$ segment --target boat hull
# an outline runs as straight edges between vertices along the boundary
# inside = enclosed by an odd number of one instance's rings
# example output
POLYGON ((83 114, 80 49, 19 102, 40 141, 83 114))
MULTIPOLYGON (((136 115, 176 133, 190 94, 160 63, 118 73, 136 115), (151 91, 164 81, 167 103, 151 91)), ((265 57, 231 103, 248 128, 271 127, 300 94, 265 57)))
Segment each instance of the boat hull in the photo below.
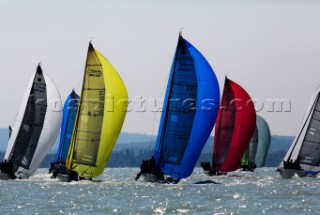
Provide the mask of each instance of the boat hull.
POLYGON ((177 184, 180 180, 181 179, 176 179, 172 177, 166 177, 163 179, 159 179, 156 175, 148 173, 146 173, 142 174, 143 177, 145 182, 156 183, 160 183, 173 184, 177 184))
POLYGON ((206 171, 204 170, 205 175, 210 176, 220 176, 227 175, 227 172, 212 171, 206 171))
POLYGON ((286 169, 282 168, 283 169, 279 169, 280 174, 283 179, 288 179, 292 178, 295 174, 299 176, 300 177, 306 177, 307 175, 305 171, 301 170, 290 169, 286 169))
POLYGON ((65 182, 78 181, 83 180, 87 180, 92 181, 92 178, 81 176, 77 175, 74 171, 73 173, 58 173, 56 177, 57 178, 60 180, 58 181, 65 182))
POLYGON ((59 174, 55 177, 58 178, 59 181, 64 182, 71 182, 72 181, 72 177, 71 179, 70 175, 66 174, 59 174))
POLYGON ((145 182, 158 183, 165 183, 165 182, 164 180, 160 180, 153 174, 147 173, 146 173, 142 174, 142 175, 145 182))

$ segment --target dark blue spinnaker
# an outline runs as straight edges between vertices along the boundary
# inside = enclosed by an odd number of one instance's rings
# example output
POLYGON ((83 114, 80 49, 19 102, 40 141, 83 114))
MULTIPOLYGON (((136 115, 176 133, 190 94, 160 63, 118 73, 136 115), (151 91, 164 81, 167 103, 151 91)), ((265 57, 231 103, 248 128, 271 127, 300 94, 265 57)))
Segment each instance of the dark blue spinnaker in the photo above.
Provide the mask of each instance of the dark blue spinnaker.
POLYGON ((73 130, 79 101, 80 97, 73 91, 72 91, 65 101, 65 103, 63 111, 63 117, 61 127, 60 136, 60 140, 58 150, 55 158, 54 163, 58 163, 65 162, 67 157, 73 130))
POLYGON ((217 117, 220 95, 218 82, 213 70, 207 61, 200 52, 180 35, 169 78, 164 103, 156 145, 156 149, 154 155, 156 161, 156 165, 161 168, 165 175, 168 175, 176 179, 186 178, 191 174, 198 158, 211 132, 217 117))

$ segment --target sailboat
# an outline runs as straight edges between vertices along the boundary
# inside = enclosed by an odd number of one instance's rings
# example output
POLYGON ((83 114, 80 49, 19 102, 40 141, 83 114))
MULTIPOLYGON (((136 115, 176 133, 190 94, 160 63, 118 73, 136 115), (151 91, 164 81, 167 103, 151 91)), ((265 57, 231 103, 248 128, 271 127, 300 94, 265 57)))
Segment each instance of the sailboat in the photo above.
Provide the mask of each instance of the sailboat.
POLYGON ((252 137, 251 138, 249 145, 241 159, 240 167, 241 167, 243 171, 251 171, 253 172, 256 167, 255 161, 255 157, 258 144, 258 133, 257 126, 256 126, 252 137))
POLYGON ((51 163, 51 166, 49 170, 49 173, 53 172, 52 178, 55 178, 57 174, 65 171, 65 164, 70 144, 76 116, 79 101, 80 97, 76 94, 74 90, 72 90, 72 91, 67 98, 64 105, 62 123, 61 122, 60 139, 59 146, 53 163, 51 163))
POLYGON ((204 57, 195 47, 182 37, 180 32, 176 50, 171 69, 166 91, 157 139, 154 154, 149 161, 142 161, 141 170, 137 175, 136 180, 142 175, 147 182, 164 182, 177 183, 181 178, 185 178, 191 175, 197 160, 210 134, 215 122, 218 110, 219 102, 219 87, 217 79, 211 67, 204 57))
POLYGON ((257 167, 263 167, 265 164, 265 160, 269 149, 271 136, 269 127, 267 123, 261 116, 257 115, 256 116, 256 125, 255 130, 251 139, 249 146, 241 160, 241 166, 243 170, 247 170, 252 171, 257 167))
POLYGON ((268 152, 270 145, 271 138, 270 129, 268 125, 268 124, 264 118, 258 115, 257 114, 257 118, 256 127, 258 135, 257 134, 258 143, 257 150, 256 148, 255 163, 256 167, 261 167, 265 166, 265 162, 268 152))
POLYGON ((69 171, 67 174, 58 174, 57 177, 63 181, 77 180, 80 178, 91 179, 99 176, 103 171, 108 161, 125 119, 128 102, 128 96, 126 88, 121 78, 115 69, 107 59, 95 49, 90 41, 88 49, 82 88, 79 105, 77 110, 75 122, 70 145, 66 162, 66 166, 69 171))
POLYGON ((59 93, 56 87, 49 77, 43 73, 40 64, 39 64, 27 87, 21 106, 14 123, 5 154, 4 161, 0 164, 8 167, 4 168, 9 171, 2 171, 1 178, 4 179, 4 172, 7 174, 8 178, 17 178, 22 179, 29 178, 36 170, 40 165, 52 146, 58 134, 62 116, 60 107, 62 107, 59 93))
POLYGON ((278 170, 282 178, 291 178, 296 174, 300 177, 304 177, 308 175, 314 176, 320 172, 320 86, 314 91, 305 115, 298 133, 283 160, 279 165, 278 170))
POLYGON ((208 162, 202 162, 201 165, 205 173, 211 176, 214 175, 218 175, 237 170, 240 166, 241 159, 250 142, 250 140, 254 131, 256 123, 256 115, 253 103, 247 92, 239 85, 226 77, 219 111, 215 128, 214 145, 212 164, 208 162))

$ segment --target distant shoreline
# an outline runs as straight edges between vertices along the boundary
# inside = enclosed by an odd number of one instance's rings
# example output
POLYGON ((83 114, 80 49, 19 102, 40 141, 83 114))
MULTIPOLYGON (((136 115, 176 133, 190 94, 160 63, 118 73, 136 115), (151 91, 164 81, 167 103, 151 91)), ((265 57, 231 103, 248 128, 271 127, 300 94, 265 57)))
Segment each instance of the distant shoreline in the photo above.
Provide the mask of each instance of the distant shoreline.
MULTIPOLYGON (((139 167, 143 159, 148 159, 153 153, 155 145, 156 140, 156 136, 145 134, 137 134, 133 133, 121 132, 107 165, 109 167, 115 168, 118 167, 139 167)), ((272 135, 271 140, 269 151, 266 160, 266 167, 275 167, 279 165, 285 154, 289 148, 294 138, 293 136, 272 135)), ((201 161, 212 161, 213 143, 214 137, 210 136, 197 162, 196 166, 199 166, 201 161)), ((8 128, 0 128, 0 157, 2 161, 5 152, 8 139, 8 128)), ((55 144, 52 148, 49 153, 45 158, 40 167, 41 168, 48 168, 55 157, 55 154, 58 148, 59 138, 57 138, 55 144)))

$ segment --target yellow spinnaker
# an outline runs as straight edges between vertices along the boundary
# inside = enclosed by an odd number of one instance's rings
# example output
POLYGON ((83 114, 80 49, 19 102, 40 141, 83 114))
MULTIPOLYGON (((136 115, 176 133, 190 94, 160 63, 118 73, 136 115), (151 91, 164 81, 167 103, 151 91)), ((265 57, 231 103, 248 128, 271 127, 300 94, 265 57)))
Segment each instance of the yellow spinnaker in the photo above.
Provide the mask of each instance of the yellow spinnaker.
POLYGON ((91 178, 99 176, 103 171, 110 156, 115 143, 121 130, 125 118, 128 102, 128 96, 126 88, 122 80, 115 69, 98 51, 94 49, 90 42, 88 50, 86 65, 80 101, 78 109, 71 142, 66 163, 67 168, 75 171, 80 175, 91 178))

